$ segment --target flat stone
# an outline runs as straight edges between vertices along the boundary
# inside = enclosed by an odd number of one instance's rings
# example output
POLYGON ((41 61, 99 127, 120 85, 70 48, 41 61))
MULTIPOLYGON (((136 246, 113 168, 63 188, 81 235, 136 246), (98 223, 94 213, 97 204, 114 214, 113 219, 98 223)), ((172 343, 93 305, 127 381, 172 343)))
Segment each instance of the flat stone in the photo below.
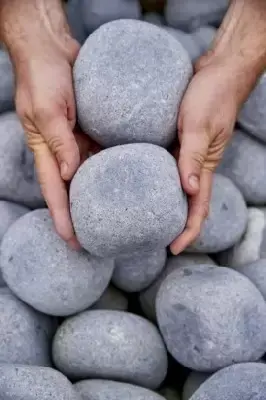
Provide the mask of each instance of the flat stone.
POLYGON ((69 25, 73 36, 80 44, 83 44, 89 35, 90 32, 87 32, 87 31, 84 20, 84 16, 82 8, 82 1, 80 0, 68 0, 66 4, 65 5, 65 9, 68 22, 69 25))
POLYGON ((27 214, 22 217, 13 224, 5 235, 1 245, 1 254, 0 261, 4 279, 13 292, 22 300, 43 313, 59 316, 64 316, 73 314, 87 308, 98 300, 108 285, 113 272, 114 264, 113 260, 105 260, 93 257, 84 251, 74 251, 58 236, 54 229, 53 222, 47 209, 40 209, 27 214))
POLYGON ((162 249, 156 249, 152 251, 144 252, 136 252, 129 255, 123 255, 115 259, 115 269, 112 278, 114 285, 126 292, 137 292, 149 287, 162 271, 165 266, 167 255, 166 248, 162 249))
POLYGON ((120 20, 108 23, 102 26, 90 36, 82 47, 74 67, 74 83, 76 96, 78 117, 81 128, 102 146, 107 147, 129 143, 143 142, 155 144, 166 147, 174 140, 176 133, 178 110, 185 90, 192 75, 192 66, 188 54, 180 44, 172 36, 159 27, 144 21, 130 20, 120 20))
POLYGON ((251 280, 261 293, 266 301, 266 258, 255 261, 256 262, 250 263, 236 267, 234 269, 244 275, 251 280))
POLYGON ((128 254, 133 252, 167 247, 183 230, 186 222, 187 214, 187 201, 181 187, 176 161, 166 150, 151 144, 142 143, 117 146, 103 151, 91 157, 85 162, 81 166, 71 182, 70 193, 70 202, 72 218, 77 236, 82 246, 92 254, 103 257, 115 257, 122 254, 128 254))
POLYGON ((0 113, 8 111, 14 110, 15 107, 14 102, 15 86, 15 82, 12 64, 10 60, 9 56, 7 52, 1 49, 0 52, 0 74, 1 78, 0 85, 0 113))
POLYGON ((206 373, 194 371, 192 371, 185 382, 182 393, 182 400, 190 400, 192 396, 199 388, 211 375, 210 373, 206 373))
POLYGON ((55 336, 53 346, 53 357, 55 365, 67 376, 76 380, 80 379, 97 378, 123 381, 152 389, 158 388, 166 376, 167 368, 167 353, 162 339, 156 327, 148 321, 141 317, 127 312, 115 311, 94 310, 84 312, 65 321, 59 328, 55 336))
POLYGON ((97 309, 104 310, 115 310, 126 311, 128 308, 128 300, 126 296, 119 290, 112 285, 109 285, 100 298, 90 309, 97 310, 97 309))
POLYGON ((172 272, 161 285, 156 298, 156 310, 159 327, 170 354, 181 364, 194 370, 205 372, 211 372, 235 363, 256 361, 265 353, 266 345, 266 304, 261 294, 252 282, 243 275, 231 269, 223 267, 215 268, 205 265, 182 267, 172 272))

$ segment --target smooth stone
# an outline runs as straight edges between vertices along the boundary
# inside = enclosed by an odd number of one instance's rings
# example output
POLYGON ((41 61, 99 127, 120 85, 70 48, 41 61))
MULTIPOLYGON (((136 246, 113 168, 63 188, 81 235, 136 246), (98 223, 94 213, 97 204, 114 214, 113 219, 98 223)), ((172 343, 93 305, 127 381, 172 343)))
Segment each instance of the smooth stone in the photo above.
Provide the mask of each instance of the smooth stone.
POLYGON ((66 4, 65 5, 65 9, 68 22, 69 25, 73 36, 80 44, 83 44, 87 38, 90 32, 89 31, 88 33, 85 25, 83 11, 81 6, 82 2, 81 0, 68 0, 66 4))
POLYGON ((0 49, 0 74, 1 78, 0 85, 0 113, 9 111, 14 110, 15 106, 14 104, 15 86, 15 82, 13 68, 8 53, 4 50, 0 49))
POLYGON ((173 256, 168 259, 164 270, 153 284, 145 290, 140 293, 139 298, 140 305, 142 310, 146 317, 153 321, 156 321, 156 315, 155 304, 156 296, 161 284, 170 273, 176 269, 181 267, 194 265, 207 264, 215 266, 215 262, 208 256, 204 254, 186 254, 182 253, 177 256, 173 256))
POLYGON ((235 363, 258 360, 265 352, 266 346, 266 304, 261 294, 252 282, 243 275, 231 269, 224 267, 214 267, 206 265, 183 267, 172 272, 161 285, 156 298, 156 311, 159 327, 170 354, 181 364, 191 369, 204 372, 211 372, 235 363))
POLYGON ((246 276, 246 277, 250 279, 258 289, 263 296, 266 301, 266 258, 255 261, 254 263, 250 263, 236 267, 235 266, 235 270, 246 276))
POLYGON ((97 310, 97 309, 108 310, 115 310, 126 311, 128 308, 128 300, 126 296, 119 290, 112 285, 109 285, 100 298, 90 309, 97 310))
POLYGON ((147 251, 158 247, 162 248, 166 247, 183 231, 187 216, 187 199, 181 187, 179 175, 175 159, 164 149, 151 144, 141 143, 118 146, 103 151, 91 157, 80 166, 71 183, 70 192, 70 204, 73 223, 79 241, 83 247, 92 254, 103 257, 115 257, 122 254, 127 254, 137 251, 147 251))
POLYGON ((12 291, 22 300, 43 313, 58 316, 67 316, 85 309, 98 300, 108 285, 112 275, 114 266, 113 260, 106 260, 92 257, 85 251, 74 251, 58 236, 54 229, 53 223, 48 210, 40 209, 31 212, 23 216, 13 224, 5 235, 1 245, 1 252, 0 263, 4 279, 12 291))
POLYGON ((0 387, 1 399, 6 400, 76 400, 82 400, 69 380, 59 372, 51 368, 45 367, 14 365, 0 365, 0 387))
POLYGON ((115 259, 115 269, 112 278, 113 284, 126 292, 138 292, 150 286, 161 272, 165 266, 167 255, 166 248, 162 249, 156 249, 152 251, 144 252, 136 252, 129 255, 123 255, 115 259))
POLYGON ((167 386, 166 386, 162 388, 161 388, 159 392, 166 400, 180 400, 180 397, 178 392, 175 388, 167 386))
POLYGON ((186 51, 172 36, 159 27, 144 21, 130 20, 120 20, 108 23, 102 26, 89 37, 81 49, 74 66, 74 82, 79 123, 84 132, 101 145, 105 147, 130 143, 142 142, 151 143, 166 147, 172 143, 176 135, 178 111, 183 95, 192 75, 192 64, 186 51))
POLYGON ((231 141, 225 150, 223 157, 217 169, 218 172, 230 178, 241 191, 247 203, 251 205, 264 205, 266 202, 266 187, 265 182, 266 160, 266 146, 261 142, 250 136, 243 131, 237 130, 234 135, 231 141))
POLYGON ((74 379, 99 378, 124 381, 151 389, 155 389, 160 386, 166 375, 168 361, 165 346, 157 328, 148 321, 141 317, 127 312, 115 311, 94 310, 84 312, 65 321, 59 328, 54 338, 53 347, 53 357, 55 365, 67 376, 74 379))
POLYGON ((75 384, 74 387, 80 396, 82 400, 164 400, 164 398, 158 394, 150 390, 130 384, 108 380, 103 380, 99 379, 97 380, 93 379, 91 380, 87 380, 81 381, 75 384))
POLYGON ((230 179, 218 174, 214 174, 213 178, 212 193, 210 202, 209 213, 203 224, 200 234, 196 240, 185 251, 192 252, 215 253, 222 251, 231 247, 241 239, 246 230, 248 221, 248 210, 244 199, 240 191, 230 179))
POLYGON ((165 23, 163 16, 161 14, 154 12, 148 12, 143 15, 143 20, 149 23, 151 23, 158 26, 163 26, 165 23))
POLYGON ((202 372, 192 371, 185 382, 182 393, 182 400, 190 400, 192 396, 199 388, 211 375, 211 374, 202 372))

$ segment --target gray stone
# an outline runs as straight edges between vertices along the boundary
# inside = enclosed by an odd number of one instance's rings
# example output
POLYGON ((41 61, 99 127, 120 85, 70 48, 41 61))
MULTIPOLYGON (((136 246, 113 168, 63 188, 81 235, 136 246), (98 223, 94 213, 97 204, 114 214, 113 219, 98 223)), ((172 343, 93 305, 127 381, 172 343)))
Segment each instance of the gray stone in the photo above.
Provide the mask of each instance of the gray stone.
POLYGON ((214 174, 213 181, 212 192, 208 217, 206 219, 203 224, 200 234, 193 244, 188 247, 186 251, 191 252, 216 253, 222 251, 231 247, 239 241, 243 235, 245 233, 248 221, 248 210, 244 198, 239 190, 230 179, 218 174, 214 174))
POLYGON ((75 384, 74 387, 77 391, 83 400, 149 400, 164 400, 164 398, 156 393, 150 390, 130 384, 107 380, 103 380, 99 379, 97 380, 91 379, 93 380, 87 380, 81 381, 75 384))
POLYGON ((34 208, 40 207, 44 205, 44 202, 36 176, 34 166, 34 160, 33 155, 28 148, 26 144, 23 129, 16 114, 12 112, 0 115, 0 196, 1 200, 6 200, 24 204, 29 207, 34 208))
POLYGON ((173 141, 176 135, 176 130, 178 111, 184 92, 192 75, 192 66, 188 54, 184 49, 172 36, 159 27, 144 21, 120 20, 105 24, 91 35, 82 47, 74 67, 74 80, 77 104, 77 109, 79 122, 84 132, 89 134, 94 140, 105 147, 136 142, 142 142, 151 143, 166 147, 173 141))
POLYGON ((185 382, 182 393, 182 400, 189 400, 192 396, 199 388, 211 375, 211 374, 202 372, 192 371, 185 382))
POLYGON ((216 171, 231 179, 241 191, 246 201, 251 205, 264 205, 266 202, 266 187, 265 182, 266 160, 266 146, 255 138, 250 136, 244 132, 237 130, 234 135, 230 143, 226 149, 223 157, 216 171))
POLYGON ((115 311, 94 310, 84 312, 65 321, 58 330, 55 336, 53 346, 53 357, 56 367, 69 377, 77 379, 98 378, 124 381, 152 389, 158 388, 166 376, 167 368, 167 353, 162 339, 156 327, 148 321, 141 317, 127 312, 115 311))
POLYGON ((119 290, 113 286, 109 285, 100 298, 90 309, 97 310, 97 309, 108 310, 115 310, 126 311, 128 308, 128 300, 126 296, 119 290))
POLYGON ((255 261, 254 263, 250 263, 236 267, 235 268, 236 270, 250 279, 258 289, 260 291, 266 301, 266 258, 255 261))
POLYGON ((110 281, 115 262, 92 257, 84 251, 74 251, 56 234, 51 217, 46 209, 33 211, 23 216, 12 225, 4 237, 1 246, 1 254, 0 261, 4 279, 13 292, 21 299, 36 309, 47 314, 62 316, 70 315, 87 308, 100 298, 110 281))
POLYGON ((163 26, 165 23, 163 16, 161 14, 154 12, 148 12, 143 15, 143 20, 149 23, 151 23, 158 26, 163 26))
POLYGON ((166 400, 180 400, 180 398, 179 394, 175 388, 173 387, 165 386, 161 388, 159 392, 166 400))
POLYGON ((59 372, 51 368, 45 367, 39 367, 15 365, 0 365, 0 387, 1 399, 6 400, 76 400, 82 400, 68 379, 59 372))
POLYGON ((266 365, 262 363, 242 363, 244 364, 232 365, 217 372, 204 383, 200 387, 192 397, 190 400, 252 400, 250 399, 259 400, 265 400, 266 384, 266 365))
POLYGON ((154 321, 156 321, 156 317, 155 302, 156 296, 161 284, 170 273, 176 269, 181 267, 188 266, 198 265, 203 264, 207 264, 215 266, 215 262, 211 258, 204 254, 186 254, 182 253, 177 256, 173 256, 169 258, 166 264, 166 267, 160 275, 152 285, 145 290, 142 291, 139 296, 139 300, 143 313, 144 311, 145 316, 154 321))
POLYGON ((115 268, 112 281, 117 287, 127 292, 137 292, 149 287, 152 283, 162 271, 166 262, 167 252, 165 248, 163 249, 156 249, 152 251, 142 252, 136 252, 129 255, 123 255, 115 259, 115 268))
POLYGON ((87 38, 90 32, 87 32, 87 31, 84 20, 84 16, 82 8, 82 0, 68 0, 66 4, 65 5, 65 9, 68 22, 69 25, 73 36, 80 44, 83 44, 87 38))
POLYGON ((151 144, 141 143, 118 146, 105 150, 89 158, 79 169, 72 181, 70 189, 70 199, 72 219, 78 239, 83 247, 92 254, 104 257, 114 256, 140 251, 166 247, 183 231, 186 222, 187 212, 187 201, 181 187, 176 161, 166 150, 151 144))
POLYGON ((14 102, 15 86, 15 82, 12 64, 10 60, 9 56, 7 52, 1 49, 0 52, 0 74, 1 78, 0 83, 0 113, 8 111, 14 110, 15 107, 14 102))
POLYGON ((178 362, 189 368, 204 372, 211 372, 235 363, 258 360, 264 353, 266 348, 266 304, 261 294, 251 281, 243 275, 231 269, 223 267, 215 268, 205 265, 182 267, 172 272, 161 285, 156 298, 156 311, 158 323, 169 352, 178 362))
MULTIPOLYGON (((47 366, 51 366, 50 351, 50 346, 56 327, 56 320, 36 311, 15 297, 8 288, 0 288, 0 364, 17 364, 47 366)), ((3 394, 0 388, 0 398, 3 394)))

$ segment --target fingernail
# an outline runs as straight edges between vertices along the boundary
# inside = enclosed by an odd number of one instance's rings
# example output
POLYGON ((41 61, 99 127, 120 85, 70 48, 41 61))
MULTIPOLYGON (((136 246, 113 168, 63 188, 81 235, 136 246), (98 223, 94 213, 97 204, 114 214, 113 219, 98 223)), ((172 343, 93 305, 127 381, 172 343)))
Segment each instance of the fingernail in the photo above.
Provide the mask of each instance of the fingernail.
POLYGON ((60 166, 61 175, 62 177, 66 175, 67 175, 68 171, 68 166, 66 162, 64 161, 63 161, 60 166))
POLYGON ((191 175, 189 178, 188 182, 192 189, 197 190, 199 189, 199 178, 195 175, 191 175))

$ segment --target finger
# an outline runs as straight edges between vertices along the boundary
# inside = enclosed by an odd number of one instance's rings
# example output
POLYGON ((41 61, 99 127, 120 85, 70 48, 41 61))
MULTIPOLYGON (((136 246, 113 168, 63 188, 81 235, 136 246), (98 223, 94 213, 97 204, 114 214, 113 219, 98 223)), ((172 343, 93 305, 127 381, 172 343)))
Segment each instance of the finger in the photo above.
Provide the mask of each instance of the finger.
POLYGON ((200 189, 199 193, 189 199, 189 212, 187 222, 185 229, 181 235, 171 244, 170 249, 172 254, 176 255, 183 251, 187 247, 197 238, 200 233, 201 227, 204 221, 208 214, 209 204, 211 195, 212 179, 213 174, 210 170, 203 169, 201 173, 200 180, 200 189))

